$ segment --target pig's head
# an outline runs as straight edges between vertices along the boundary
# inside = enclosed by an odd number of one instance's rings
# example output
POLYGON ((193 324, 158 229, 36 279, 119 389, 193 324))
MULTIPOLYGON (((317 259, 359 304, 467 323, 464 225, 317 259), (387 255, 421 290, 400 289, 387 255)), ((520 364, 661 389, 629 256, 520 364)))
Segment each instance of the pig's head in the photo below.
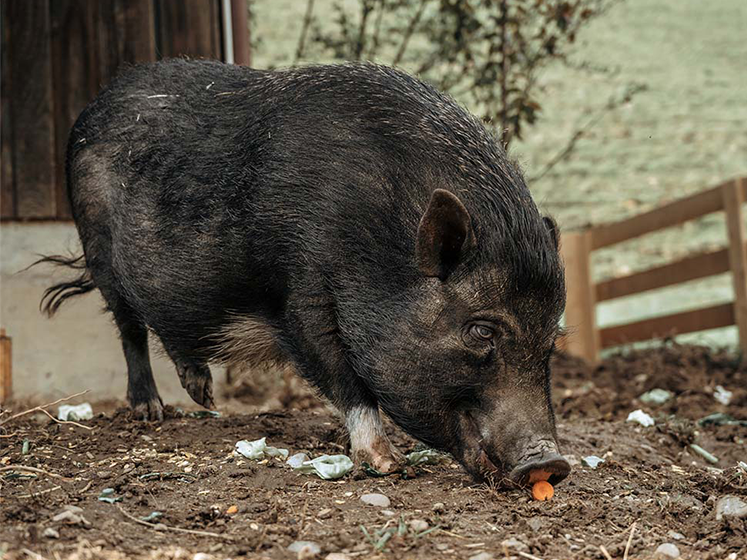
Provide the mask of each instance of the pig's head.
POLYGON ((465 202, 449 191, 438 189, 433 193, 417 227, 413 260, 418 279, 390 305, 382 304, 376 316, 387 318, 378 330, 379 350, 372 357, 370 386, 383 410, 410 434, 435 447, 451 452, 477 479, 510 480, 521 485, 543 478, 555 483, 566 477, 571 467, 559 453, 550 392, 550 360, 565 302, 564 272, 558 253, 558 238, 554 222, 540 215, 527 193, 505 213, 465 197, 465 202))

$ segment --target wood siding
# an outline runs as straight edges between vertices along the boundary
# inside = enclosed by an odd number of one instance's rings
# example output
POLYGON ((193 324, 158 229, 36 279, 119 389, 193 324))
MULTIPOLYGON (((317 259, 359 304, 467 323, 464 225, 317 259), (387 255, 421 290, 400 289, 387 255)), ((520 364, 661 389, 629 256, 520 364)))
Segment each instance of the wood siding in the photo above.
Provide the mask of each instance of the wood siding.
POLYGON ((223 59, 220 0, 1 0, 0 25, 2 33, 2 102, 0 118, 2 141, 0 184, 0 217, 4 220, 67 219, 71 217, 66 191, 64 165, 68 133, 78 115, 101 88, 115 76, 121 65, 154 61, 161 58, 181 56, 223 59))

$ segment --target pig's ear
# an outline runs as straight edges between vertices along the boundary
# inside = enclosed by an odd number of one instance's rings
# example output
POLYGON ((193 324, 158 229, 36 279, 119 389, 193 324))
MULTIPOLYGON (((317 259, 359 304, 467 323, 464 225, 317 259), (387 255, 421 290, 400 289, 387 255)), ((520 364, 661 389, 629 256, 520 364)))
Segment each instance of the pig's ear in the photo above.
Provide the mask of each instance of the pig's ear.
POLYGON ((560 234, 558 226, 556 222, 552 217, 548 216, 543 216, 542 221, 543 219, 544 224, 550 233, 553 242, 556 249, 559 249, 560 241, 560 234))
POLYGON ((437 277, 444 280, 458 263, 465 250, 474 245, 475 239, 469 213, 457 196, 446 190, 438 189, 433 192, 427 209, 420 221, 417 234, 416 251, 416 258, 419 268, 426 276, 437 277))

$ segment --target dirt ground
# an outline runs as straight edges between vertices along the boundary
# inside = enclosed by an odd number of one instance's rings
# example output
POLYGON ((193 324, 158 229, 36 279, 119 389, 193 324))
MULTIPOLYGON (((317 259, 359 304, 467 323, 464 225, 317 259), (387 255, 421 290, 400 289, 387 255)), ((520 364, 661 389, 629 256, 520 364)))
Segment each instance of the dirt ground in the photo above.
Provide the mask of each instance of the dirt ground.
MULTIPOLYGON (((266 437, 269 444, 315 455, 344 452, 340 421, 325 408, 304 395, 293 403, 303 407, 252 414, 228 412, 217 418, 191 418, 169 408, 170 415, 160 426, 133 421, 125 409, 102 404, 86 429, 30 415, 0 425, 0 558, 195 558, 312 558, 314 552, 287 550, 294 541, 310 541, 321 547, 317 557, 343 558, 450 559, 654 558, 657 547, 665 543, 676 545, 683 558, 723 559, 747 558, 747 517, 716 517, 716 502, 728 494, 747 500, 747 472, 736 464, 747 459, 747 428, 739 425, 699 426, 696 420, 719 411, 747 421, 747 366, 733 355, 697 347, 668 344, 658 349, 616 355, 595 368, 559 355, 554 364, 555 397, 562 450, 575 465, 571 476, 559 485, 551 502, 534 502, 526 490, 497 490, 471 481, 460 466, 448 460, 439 465, 416 468, 416 478, 369 478, 358 472, 334 482, 293 471, 277 458, 258 463, 231 455, 236 440, 266 437), (645 405, 636 398, 653 387, 672 391, 676 396, 664 405, 645 405), (624 421, 630 410, 644 409, 657 420, 650 428, 624 421), (360 495, 374 492, 388 496, 391 505, 379 508, 361 502, 360 495), (717 384, 734 393, 726 406, 712 396, 717 384), (696 443, 719 459, 711 465, 687 446, 696 443), (606 460, 595 469, 585 466, 580 459, 593 454, 606 460), (113 488, 117 503, 99 501, 103 488, 113 488), (147 522, 138 522, 156 510, 164 515, 147 522), (68 519, 54 519, 69 508, 68 519)), ((392 440, 404 451, 415 449, 416 443, 392 428, 392 440)))

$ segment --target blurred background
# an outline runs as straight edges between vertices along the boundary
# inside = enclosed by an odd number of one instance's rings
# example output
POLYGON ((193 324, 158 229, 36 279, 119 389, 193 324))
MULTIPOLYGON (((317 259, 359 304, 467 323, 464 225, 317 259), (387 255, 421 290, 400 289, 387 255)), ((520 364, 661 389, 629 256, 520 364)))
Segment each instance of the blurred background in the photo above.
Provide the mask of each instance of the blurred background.
MULTIPOLYGON (((74 118, 123 65, 179 56, 214 58, 265 69, 312 63, 368 60, 400 66, 445 90, 488 123, 523 167, 536 202, 567 232, 630 217, 747 174, 747 1, 727 0, 355 0, 2 0, 2 177, 0 207, 0 324, 13 339, 14 390, 17 396, 62 396, 85 386, 93 389, 99 398, 124 396, 125 365, 113 325, 101 313, 101 296, 90 295, 66 307, 52 322, 38 313, 38 301, 56 273, 41 267, 22 272, 38 255, 79 250, 66 199, 63 168, 65 142, 74 118)), ((727 229, 723 212, 718 212, 592 253, 593 281, 620 276, 726 246, 727 229)), ((604 326, 730 302, 735 298, 731 273, 722 274, 601 304, 595 308, 597 324, 604 326)), ((168 361, 154 358, 156 378, 165 401, 178 402, 187 399, 168 361)), ((739 334, 734 326, 678 336, 716 346, 736 346, 739 334)))

